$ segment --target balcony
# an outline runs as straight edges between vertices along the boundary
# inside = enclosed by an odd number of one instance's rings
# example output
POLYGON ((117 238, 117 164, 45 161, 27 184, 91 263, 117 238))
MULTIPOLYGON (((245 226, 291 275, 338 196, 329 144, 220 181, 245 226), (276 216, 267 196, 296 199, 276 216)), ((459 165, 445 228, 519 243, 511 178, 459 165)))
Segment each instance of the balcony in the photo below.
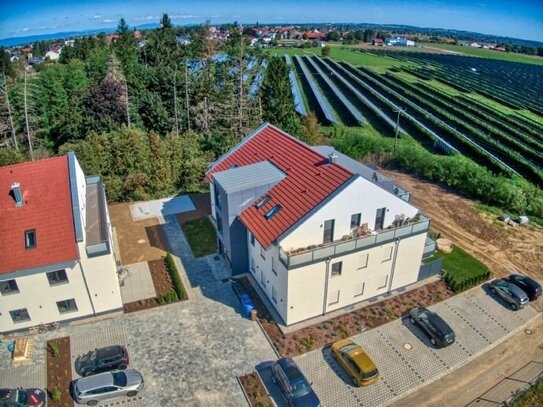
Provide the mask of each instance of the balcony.
POLYGON ((111 253, 109 234, 109 229, 107 223, 107 212, 105 194, 105 190, 101 176, 86 177, 87 186, 86 191, 86 250, 88 257, 93 257, 111 253))
POLYGON ((395 241, 399 239, 403 239, 427 232, 430 226, 430 219, 423 215, 419 215, 417 220, 405 225, 373 232, 371 234, 359 237, 336 241, 301 251, 299 249, 295 251, 286 252, 280 247, 280 260, 287 269, 291 269, 324 261, 329 258, 333 258, 372 248, 378 246, 395 241))

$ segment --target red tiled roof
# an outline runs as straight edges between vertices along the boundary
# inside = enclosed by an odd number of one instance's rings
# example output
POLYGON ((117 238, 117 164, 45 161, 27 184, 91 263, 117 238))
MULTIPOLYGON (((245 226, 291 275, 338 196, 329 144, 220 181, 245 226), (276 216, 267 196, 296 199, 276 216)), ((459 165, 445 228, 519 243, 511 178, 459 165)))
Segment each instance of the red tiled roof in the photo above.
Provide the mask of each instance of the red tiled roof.
POLYGON ((266 193, 271 199, 259 209, 252 205, 243 211, 240 216, 241 220, 261 244, 267 248, 280 236, 311 210, 354 175, 344 168, 336 164, 329 165, 324 157, 303 143, 297 140, 271 125, 267 124, 229 153, 206 174, 211 181, 213 173, 227 170, 234 164, 241 166, 268 160, 288 175, 266 193), (267 221, 263 216, 276 205, 281 205, 281 210, 267 221))
POLYGON ((78 255, 74 229, 67 156, 63 156, 36 161, 0 167, 0 274, 77 259, 78 255), (18 182, 23 196, 24 204, 17 208, 11 192, 11 187, 14 182, 18 182), (36 247, 31 249, 25 249, 25 230, 36 229, 36 247))

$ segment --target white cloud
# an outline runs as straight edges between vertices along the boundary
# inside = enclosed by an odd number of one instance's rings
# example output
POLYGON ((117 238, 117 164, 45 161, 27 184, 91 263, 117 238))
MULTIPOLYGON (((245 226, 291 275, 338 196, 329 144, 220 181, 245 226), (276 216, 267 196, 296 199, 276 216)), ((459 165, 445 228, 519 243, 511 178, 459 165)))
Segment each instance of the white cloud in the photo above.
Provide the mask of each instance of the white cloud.
POLYGON ((94 20, 102 18, 103 17, 99 14, 97 14, 91 17, 89 17, 90 20, 94 20))
POLYGON ((158 16, 147 15, 149 16, 141 17, 137 17, 133 18, 133 20, 138 21, 145 21, 158 20, 161 18, 158 16))
POLYGON ((172 19, 188 19, 199 18, 199 16, 184 14, 176 14, 168 16, 172 19))
POLYGON ((112 23, 116 21, 112 19, 111 19, 105 19, 101 22, 106 23, 112 23))
POLYGON ((30 28, 26 27, 21 30, 22 32, 26 32, 30 30, 30 28))

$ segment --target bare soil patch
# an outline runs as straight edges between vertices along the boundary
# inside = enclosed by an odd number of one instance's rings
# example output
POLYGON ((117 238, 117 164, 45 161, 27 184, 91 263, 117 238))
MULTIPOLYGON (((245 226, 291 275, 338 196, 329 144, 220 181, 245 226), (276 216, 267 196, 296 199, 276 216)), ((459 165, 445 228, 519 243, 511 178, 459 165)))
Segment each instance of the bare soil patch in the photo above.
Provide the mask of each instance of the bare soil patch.
POLYGON ((432 230, 441 234, 482 262, 498 277, 504 276, 512 273, 520 273, 529 275, 539 280, 543 279, 543 228, 533 224, 512 228, 497 220, 494 216, 479 212, 474 209, 475 202, 455 194, 435 184, 420 180, 415 176, 395 171, 383 170, 383 173, 395 179, 398 184, 412 193, 412 203, 431 218, 432 230))
POLYGON ((71 360, 70 337, 63 337, 47 341, 47 381, 48 401, 47 405, 54 407, 74 407, 74 402, 70 394, 70 388, 72 377, 71 360))
POLYGON ((251 296, 257 310, 259 321, 273 344, 281 356, 293 357, 327 345, 341 339, 347 338, 367 330, 399 318, 405 316, 411 308, 419 306, 427 307, 450 297, 454 295, 445 282, 441 280, 433 282, 387 299, 324 321, 288 334, 283 334, 246 277, 239 280, 251 296))
POLYGON ((154 218, 137 221, 133 221, 130 211, 130 203, 109 205, 109 211, 112 224, 116 230, 118 241, 120 254, 122 263, 126 265, 144 261, 155 260, 159 259, 165 256, 168 247, 160 225, 158 219, 154 218))
POLYGON ((259 377, 255 372, 251 372, 253 373, 246 374, 239 377, 240 382, 244 391, 247 396, 252 407, 265 407, 273 405, 265 387, 259 377))

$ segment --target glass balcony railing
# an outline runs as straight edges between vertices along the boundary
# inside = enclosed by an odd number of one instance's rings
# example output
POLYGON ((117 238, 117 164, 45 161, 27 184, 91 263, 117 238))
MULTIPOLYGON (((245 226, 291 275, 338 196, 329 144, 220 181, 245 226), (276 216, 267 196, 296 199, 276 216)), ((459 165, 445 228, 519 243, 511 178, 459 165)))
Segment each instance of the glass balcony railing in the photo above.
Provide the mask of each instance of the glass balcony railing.
POLYGON ((430 219, 423 215, 419 215, 419 220, 405 225, 389 229, 373 232, 371 234, 346 240, 341 240, 318 246, 314 248, 301 251, 297 250, 294 254, 293 251, 287 252, 280 248, 280 260, 287 269, 291 269, 323 261, 329 258, 333 258, 368 249, 400 239, 407 238, 428 231, 430 224, 430 219))

